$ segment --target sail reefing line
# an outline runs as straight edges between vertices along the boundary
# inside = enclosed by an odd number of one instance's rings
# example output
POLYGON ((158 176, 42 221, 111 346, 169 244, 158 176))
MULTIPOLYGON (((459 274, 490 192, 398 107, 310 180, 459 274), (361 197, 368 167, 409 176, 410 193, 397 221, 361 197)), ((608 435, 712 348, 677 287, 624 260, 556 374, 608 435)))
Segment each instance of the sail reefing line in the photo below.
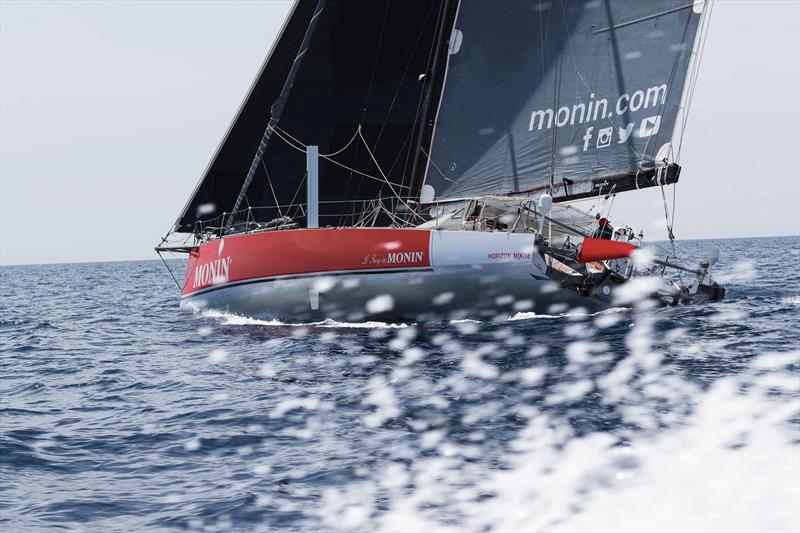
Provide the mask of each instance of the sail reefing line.
POLYGON ((270 112, 271 116, 260 142, 227 222, 227 226, 232 226, 235 219, 235 214, 239 209, 266 150, 273 132, 277 126, 298 72, 302 63, 303 58, 308 50, 319 20, 325 8, 326 0, 318 0, 315 10, 310 20, 297 54, 282 88, 280 95, 271 107, 270 112))

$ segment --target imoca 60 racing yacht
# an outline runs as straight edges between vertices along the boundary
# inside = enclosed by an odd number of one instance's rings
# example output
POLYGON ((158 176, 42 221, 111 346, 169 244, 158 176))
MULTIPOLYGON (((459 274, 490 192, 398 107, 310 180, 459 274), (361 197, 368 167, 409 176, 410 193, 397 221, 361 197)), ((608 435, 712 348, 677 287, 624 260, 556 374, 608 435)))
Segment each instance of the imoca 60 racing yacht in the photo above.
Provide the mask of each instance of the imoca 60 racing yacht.
POLYGON ((541 2, 537 0, 460 0, 408 1, 300 0, 294 4, 276 41, 218 149, 175 224, 155 250, 189 254, 181 287, 183 309, 215 309, 253 317, 297 321, 319 320, 505 318, 520 312, 544 312, 580 308, 591 312, 610 306, 631 304, 634 284, 656 306, 721 299, 725 291, 708 276, 717 252, 696 264, 676 256, 665 188, 676 184, 682 171, 676 160, 696 75, 709 11, 703 2, 675 0, 541 2), (610 220, 615 195, 652 187, 661 187, 671 242, 648 261, 638 251, 644 235, 610 220))

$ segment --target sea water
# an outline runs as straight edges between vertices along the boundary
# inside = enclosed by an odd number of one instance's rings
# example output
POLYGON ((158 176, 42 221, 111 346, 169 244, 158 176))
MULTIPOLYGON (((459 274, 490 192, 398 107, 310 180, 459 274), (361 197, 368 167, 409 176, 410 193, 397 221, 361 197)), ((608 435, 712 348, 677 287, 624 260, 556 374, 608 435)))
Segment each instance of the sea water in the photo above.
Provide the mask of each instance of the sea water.
MULTIPOLYGON (((716 241, 722 256, 713 273, 729 289, 725 302, 667 309, 612 310, 592 315, 569 309, 497 323, 468 321, 440 324, 322 323, 293 325, 214 313, 191 315, 178 310, 178 291, 162 264, 157 261, 1 267, 0 374, 0 527, 4 531, 78 530, 83 531, 664 531, 797 531, 800 527, 800 237, 716 241)), ((682 242, 685 253, 702 258, 710 241, 682 242)))

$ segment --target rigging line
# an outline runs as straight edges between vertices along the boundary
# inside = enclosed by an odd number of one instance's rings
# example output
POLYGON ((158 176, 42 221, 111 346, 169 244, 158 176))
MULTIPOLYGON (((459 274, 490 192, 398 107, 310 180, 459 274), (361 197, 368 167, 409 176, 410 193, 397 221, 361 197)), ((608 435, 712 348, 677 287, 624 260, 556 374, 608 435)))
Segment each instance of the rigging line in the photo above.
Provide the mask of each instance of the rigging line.
MULTIPOLYGON (((283 139, 288 144, 299 151, 306 152, 307 145, 281 128, 276 127, 276 133, 280 137, 284 135, 293 141, 297 146, 293 145, 289 140, 283 139)), ((319 154, 319 157, 328 158, 339 154, 348 148, 359 135, 361 127, 360 124, 356 129, 353 136, 343 148, 332 153, 326 154, 319 154)))
POLYGON ((542 14, 544 10, 542 9, 541 0, 539 0, 538 8, 537 10, 539 17, 539 33, 540 41, 541 61, 542 75, 546 72, 545 66, 546 62, 545 53, 545 39, 543 21, 543 16, 542 14))
MULTIPOLYGON (((368 106, 374 83, 374 79, 377 67, 385 31, 386 24, 390 7, 390 1, 387 1, 376 48, 375 56, 370 74, 370 78, 367 89, 366 95, 363 102, 362 112, 358 127, 360 129, 365 119, 368 106)), ((355 166, 356 159, 359 155, 359 146, 357 145, 355 150, 351 157, 350 166, 355 166)), ((355 191, 354 195, 358 196, 364 179, 359 179, 355 191)), ((350 191, 351 182, 346 183, 346 192, 350 191)), ((357 130, 354 134, 354 139, 358 132, 357 130)), ((339 220, 341 222, 341 216, 339 220)))
POLYGON ((452 183, 455 183, 455 181, 449 178, 444 174, 436 163, 432 159, 428 153, 421 147, 422 152, 426 157, 428 160, 445 180, 452 183))
POLYGON ((290 146, 295 149, 299 151, 306 152, 306 145, 301 141, 290 134, 284 130, 280 128, 276 127, 275 132, 290 146), (289 139, 298 145, 296 146, 289 141, 289 139))
MULTIPOLYGON (((667 81, 667 86, 672 87, 677 71, 683 51, 679 49, 675 57, 670 75, 667 81)), ((681 45, 685 43, 691 21, 691 16, 689 16, 681 38, 681 45)), ((654 137, 658 137, 658 135, 653 135, 648 137, 648 138, 643 149, 643 155, 646 155, 650 143, 654 137)), ((667 99, 665 94, 662 102, 659 106, 658 111, 659 116, 663 114, 665 108, 667 99)), ((655 159, 656 154, 652 157, 655 159)), ((669 138, 669 142, 673 139, 669 138)))
MULTIPOLYGON (((418 125, 418 133, 413 143, 413 151, 409 145, 409 155, 411 159, 411 170, 409 176, 409 190, 410 196, 418 197, 424 182, 427 168, 420 169, 420 151, 425 141, 431 142, 435 133, 436 114, 440 111, 438 107, 432 110, 430 106, 433 95, 434 85, 439 74, 439 64, 443 49, 448 63, 449 61, 449 43, 447 49, 443 48, 446 44, 445 33, 446 29, 445 24, 448 18, 449 0, 442 0, 439 5, 439 13, 434 28, 433 39, 428 55, 423 86, 415 115, 414 123, 418 125)), ((442 80, 442 91, 444 90, 447 72, 444 72, 442 80)), ((412 210, 412 217, 417 214, 412 210)), ((452 26, 448 38, 452 33, 452 26)), ((443 95, 439 94, 439 101, 443 95)), ((405 183, 405 174, 402 181, 405 183)))
MULTIPOLYGON (((596 93, 588 84, 577 66, 577 62, 572 44, 571 34, 566 19, 566 13, 564 5, 564 0, 560 0, 560 4, 563 17, 563 25, 567 35, 567 44, 573 64, 574 70, 589 93, 596 93)), ((627 148, 631 151, 638 161, 643 160, 643 155, 641 155, 637 152, 632 143, 626 141, 627 148)), ((619 129, 619 125, 613 117, 605 117, 606 120, 613 126, 619 129)))
MULTIPOLYGON (((371 179, 388 184, 391 186, 408 189, 408 187, 388 180, 385 176, 381 178, 359 171, 335 160, 328 156, 320 154, 319 157, 320 157, 352 172, 371 179)), ((276 135, 287 143, 291 147, 297 150, 306 153, 306 145, 280 128, 275 128, 276 135), (294 145, 294 144, 284 137, 284 134, 289 136, 294 141, 301 144, 302 148, 294 145)), ((356 133, 363 139, 359 128, 356 133)), ((380 172, 380 167, 377 168, 380 172)))
POLYGON ((616 196, 615 190, 617 185, 615 183, 608 192, 603 196, 603 200, 600 211, 601 215, 607 218, 611 218, 611 213, 616 196))
MULTIPOLYGON (((359 124, 349 141, 340 149, 335 151, 328 154, 322 154, 322 157, 332 157, 339 154, 343 152, 348 149, 352 143, 358 138, 358 132, 361 131, 361 124, 359 124)), ((356 145, 356 150, 353 156, 354 160, 358 154, 358 145, 356 145)), ((358 191, 361 187, 360 182, 356 192, 356 196, 358 195, 358 191)), ((349 183, 348 181, 348 192, 349 190, 349 183)), ((339 221, 341 224, 341 217, 339 221)), ((362 120, 363 122, 363 115, 362 120)))
MULTIPOLYGON (((597 92, 591 88, 577 67, 577 62, 572 44, 571 34, 569 30, 569 26, 566 21, 566 13, 564 5, 564 0, 560 0, 560 5, 563 17, 562 22, 567 35, 567 47, 570 53, 575 71, 586 89, 591 93, 597 92)), ((643 158, 643 155, 640 155, 630 143, 626 143, 626 145, 629 149, 640 162, 643 158)), ((614 127, 619 128, 619 125, 613 117, 604 117, 605 120, 614 127)))
POLYGON ((672 192, 672 200, 671 217, 670 224, 673 228, 674 226, 675 215, 676 209, 676 199, 677 181, 674 185, 673 183, 672 192))
POLYGON ((165 260, 162 255, 160 251, 156 251, 159 257, 168 271, 170 275, 178 287, 182 292, 183 288, 175 276, 165 260))
POLYGON ((624 27, 660 17, 661 16, 673 13, 689 8, 693 7, 693 3, 688 3, 688 4, 649 15, 604 28, 593 31, 592 34, 594 35, 605 32, 624 27))
MULTIPOLYGON (((622 94, 626 94, 625 78, 623 70, 623 63, 620 59, 620 55, 619 44, 616 31, 610 31, 608 37, 609 42, 611 49, 611 53, 609 58, 613 65, 614 76, 616 81, 617 93, 622 94)), ((634 148, 634 143, 630 138, 623 144, 633 155, 637 163, 641 164, 647 151, 643 151, 641 154, 634 148)), ((612 28, 615 15, 612 11, 612 7, 609 0, 605 0, 606 19, 612 28)), ((631 124, 631 112, 629 104, 622 114, 622 124, 631 124)), ((615 117, 612 112, 612 116, 608 117, 608 121, 618 132, 622 130, 615 120, 615 117)))
MULTIPOLYGON (((433 65, 431 69, 432 82, 436 81, 438 73, 437 65, 442 53, 442 46, 446 45, 445 59, 441 79, 441 83, 436 92, 435 109, 431 111, 430 132, 426 142, 431 151, 436 140, 439 118, 447 89, 447 82, 451 67, 450 65, 452 56, 456 51, 452 46, 456 44, 454 40, 461 36, 461 31, 456 29, 460 16, 462 0, 456 0, 456 6, 449 27, 450 31, 448 36, 444 39, 445 21, 449 19, 449 0, 443 0, 443 13, 436 25, 441 31, 437 39, 437 54, 433 59, 433 65)), ((415 151, 412 163, 410 177, 411 184, 418 180, 419 183, 414 189, 414 195, 419 196, 423 187, 427 181, 429 169, 429 165, 425 165, 417 175, 416 171, 421 159, 420 152, 423 144, 421 141, 418 145, 420 151, 415 151)), ((407 155, 404 165, 403 173, 405 177, 408 167, 408 157, 407 155)), ((431 98, 434 87, 431 83, 427 98, 431 98)), ((412 153, 410 145, 408 154, 412 153)))
POLYGON ((261 163, 263 168, 266 174, 268 184, 272 193, 278 212, 279 216, 283 218, 283 215, 281 207, 271 181, 271 179, 265 163, 262 158, 261 163))
MULTIPOLYGON (((270 141, 274 126, 278 124, 301 65, 306 51, 310 48, 314 33, 322 13, 324 12, 326 0, 318 0, 313 14, 307 26, 297 54, 284 81, 281 91, 270 109, 270 116, 267 127, 261 137, 258 147, 244 179, 231 212, 235 213, 239 208, 258 168, 258 161, 264 156, 270 141)), ((233 224, 233 214, 228 223, 233 224)))
MULTIPOLYGON (((558 109, 560 98, 561 83, 563 67, 563 62, 561 59, 561 54, 556 54, 556 65, 557 69, 554 73, 554 105, 553 109, 558 109)), ((555 172, 556 156, 558 137, 558 128, 553 128, 552 141, 550 168, 550 187, 554 187, 555 177, 555 172)), ((556 46, 558 46, 559 42, 562 37, 561 32, 559 32, 556 37, 556 46)))
POLYGON ((695 89, 699 75, 700 67, 704 53, 704 49, 707 42, 708 35, 710 28, 711 17, 715 3, 710 1, 709 4, 707 14, 702 21, 703 26, 699 32, 702 43, 699 43, 699 49, 696 64, 693 69, 690 86, 681 127, 681 131, 678 148, 676 156, 676 160, 680 159, 683 143, 683 139, 689 115, 689 111, 692 103, 695 89))
POLYGON ((586 89, 591 93, 594 92, 589 86, 582 74, 579 70, 577 66, 577 61, 575 57, 574 50, 571 43, 572 43, 571 34, 569 30, 569 27, 566 21, 566 14, 564 6, 564 0, 560 0, 561 9, 563 17, 563 23, 565 30, 567 34, 567 42, 570 53, 575 71, 578 76, 586 89))
POLYGON ((377 69, 378 61, 380 54, 387 20, 391 1, 389 0, 386 4, 383 20, 381 27, 370 77, 366 96, 362 110, 362 114, 359 126, 363 123, 366 113, 373 86, 375 74, 377 69))
POLYGON ((674 242, 675 238, 670 220, 667 203, 666 196, 663 183, 660 187, 662 196, 665 218, 665 222, 668 232, 668 236, 671 244, 673 256, 676 256, 675 246, 674 242))
POLYGON ((391 191, 399 201, 413 213, 414 211, 409 204, 404 201, 401 196, 396 192, 392 186, 392 184, 385 175, 370 149, 369 145, 359 129, 359 134, 369 155, 384 179, 389 186, 391 191))
MULTIPOLYGON (((674 227, 674 223, 676 207, 676 199, 677 181, 672 188, 672 203, 671 218, 670 223, 671 227, 674 227)), ((682 285, 683 283, 683 272, 679 272, 679 277, 682 285)), ((676 254, 673 242, 673 255, 677 255, 676 254)))
MULTIPOLYGON (((377 148, 382 138, 383 133, 388 123, 388 119, 392 112, 407 74, 422 38, 424 31, 420 31, 410 54, 402 75, 386 113, 386 117, 381 127, 374 147, 377 148)), ((423 29, 427 24, 429 19, 435 5, 435 2, 431 2, 428 9, 425 19, 422 25, 423 29)))
POLYGON ((307 172, 305 172, 289 204, 289 207, 293 207, 292 206, 296 207, 295 201, 302 187, 306 180, 307 176, 307 172))
MULTIPOLYGON (((403 153, 404 149, 409 142, 411 138, 411 133, 410 129, 406 137, 402 144, 398 148, 397 153, 393 161, 391 166, 388 171, 388 174, 393 175, 395 174, 395 169, 403 153)), ((405 166, 404 170, 402 175, 405 175, 405 166)))
POLYGON ((332 157, 337 155, 341 153, 347 149, 357 137, 358 133, 361 128, 361 124, 359 124, 356 130, 351 138, 345 146, 338 150, 334 152, 325 154, 320 154, 321 157, 332 157))
MULTIPOLYGON (((385 7, 383 19, 381 26, 372 67, 366 95, 362 103, 362 112, 358 127, 360 128, 364 122, 372 91, 374 84, 374 79, 380 56, 389 11, 391 2, 387 1, 385 7)), ((352 156, 350 166, 355 166, 355 161, 359 154, 358 146, 352 156)), ((358 182, 355 193, 357 197, 363 183, 363 179, 358 182)), ((350 189, 350 182, 348 181, 346 188, 347 193, 350 189)))
POLYGON ((369 178, 379 182, 385 183, 395 187, 408 189, 408 186, 403 185, 399 184, 383 179, 377 177, 357 170, 339 162, 335 160, 325 157, 326 160, 334 164, 361 176, 369 178))
POLYGON ((715 4, 714 2, 709 2, 709 8, 706 15, 702 21, 703 25, 701 29, 701 38, 702 42, 699 46, 698 60, 696 63, 693 74, 689 106, 690 108, 698 79, 701 65, 704 54, 704 50, 707 43, 711 20, 712 15, 715 4))
POLYGON ((180 223, 180 219, 178 219, 170 228, 166 233, 165 235, 161 237, 161 242, 160 242, 159 246, 162 246, 176 230, 180 223))
POLYGON ((405 178, 409 169, 409 160, 413 147, 414 134, 416 129, 414 125, 409 131, 405 141, 399 150, 397 155, 390 169, 390 173, 394 173, 395 168, 399 162, 401 156, 404 156, 401 175, 403 178, 403 182, 405 182, 405 178))
MULTIPOLYGON (((697 61, 693 61, 687 66, 687 70, 692 67, 688 74, 689 80, 687 84, 688 90, 687 97, 689 101, 688 105, 691 105, 691 96, 694 92, 692 79, 696 82, 699 66, 699 61, 702 57, 702 49, 697 61)), ((683 135, 686 125, 686 120, 688 117, 688 108, 684 113, 681 128, 681 135, 679 139, 678 151, 674 154, 676 160, 680 159, 680 152, 683 142, 683 135)), ((683 50, 679 50, 673 65, 673 70, 667 83, 671 85, 674 80, 678 64, 680 60, 683 50)), ((710 19, 712 5, 710 6, 708 12, 709 17, 703 17, 700 21, 701 25, 698 30, 699 38, 703 39, 703 23, 707 31, 708 27, 707 21, 710 19)), ((686 27, 684 28, 683 37, 681 37, 681 46, 686 42, 686 36, 689 31, 689 26, 691 22, 691 13, 686 20, 686 27)), ((660 115, 666 106, 666 99, 658 110, 660 115)), ((645 151, 652 138, 653 137, 649 137, 645 146, 645 151)), ((704 38, 702 46, 706 46, 704 38)), ((697 45, 700 46, 699 40, 697 45)), ((683 97, 683 93, 679 96, 683 97)))

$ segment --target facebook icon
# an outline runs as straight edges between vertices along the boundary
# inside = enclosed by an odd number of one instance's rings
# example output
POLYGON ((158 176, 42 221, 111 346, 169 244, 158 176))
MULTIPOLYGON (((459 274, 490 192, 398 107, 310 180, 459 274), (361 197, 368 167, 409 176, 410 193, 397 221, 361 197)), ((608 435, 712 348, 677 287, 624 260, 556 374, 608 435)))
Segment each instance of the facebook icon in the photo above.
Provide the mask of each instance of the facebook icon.
POLYGON ((584 144, 583 151, 587 151, 588 150, 589 142, 591 141, 592 137, 592 133, 594 129, 593 127, 588 127, 584 136, 583 135, 584 144))

